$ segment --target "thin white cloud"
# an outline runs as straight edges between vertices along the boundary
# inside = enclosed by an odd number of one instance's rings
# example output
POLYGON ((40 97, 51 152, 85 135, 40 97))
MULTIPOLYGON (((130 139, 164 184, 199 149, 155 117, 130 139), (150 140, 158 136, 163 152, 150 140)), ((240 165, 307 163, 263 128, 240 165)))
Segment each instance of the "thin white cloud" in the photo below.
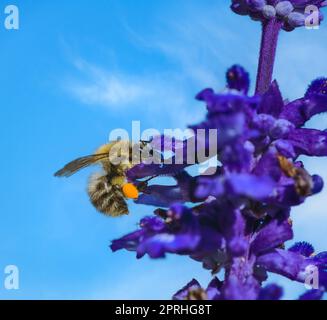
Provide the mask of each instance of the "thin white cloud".
POLYGON ((139 100, 149 95, 149 92, 143 87, 130 82, 126 79, 115 76, 107 76, 109 77, 102 82, 98 81, 97 82, 83 85, 77 85, 71 88, 72 92, 83 102, 89 104, 95 104, 115 106, 120 106, 125 105, 139 100))
POLYGON ((75 67, 80 71, 86 80, 82 81, 76 80, 72 81, 68 87, 72 94, 83 102, 83 103, 113 107, 114 108, 118 107, 120 108, 143 99, 147 99, 154 94, 154 88, 149 87, 147 84, 147 79, 134 77, 128 75, 113 73, 89 63, 81 59, 76 59, 74 62, 75 67))
POLYGON ((152 118, 154 123, 165 120, 172 126, 184 127, 202 119, 206 108, 193 108, 192 112, 189 112, 195 104, 194 95, 190 95, 185 81, 185 77, 173 72, 169 72, 154 74, 147 74, 139 75, 107 70, 81 59, 75 59, 74 64, 75 68, 80 72, 81 77, 72 79, 65 82, 65 86, 66 90, 83 104, 94 106, 100 106, 112 111, 137 110, 142 117, 152 118), (178 112, 165 112, 168 110, 178 110, 178 112))

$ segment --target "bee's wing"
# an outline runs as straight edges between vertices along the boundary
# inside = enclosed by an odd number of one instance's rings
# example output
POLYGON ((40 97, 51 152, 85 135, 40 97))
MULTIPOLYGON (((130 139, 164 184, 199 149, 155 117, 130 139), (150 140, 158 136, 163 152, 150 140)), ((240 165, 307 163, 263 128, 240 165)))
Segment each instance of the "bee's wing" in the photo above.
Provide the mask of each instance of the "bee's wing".
POLYGON ((82 157, 75 160, 69 163, 64 167, 60 170, 55 173, 56 178, 57 177, 69 177, 74 174, 80 170, 96 163, 99 161, 108 157, 108 154, 104 153, 106 154, 98 154, 82 157))

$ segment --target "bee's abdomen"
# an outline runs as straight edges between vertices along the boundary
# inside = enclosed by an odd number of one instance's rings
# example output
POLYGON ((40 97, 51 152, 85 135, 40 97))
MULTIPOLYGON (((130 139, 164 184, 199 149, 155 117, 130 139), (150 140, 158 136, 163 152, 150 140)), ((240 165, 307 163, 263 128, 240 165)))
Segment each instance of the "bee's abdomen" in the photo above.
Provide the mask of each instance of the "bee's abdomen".
POLYGON ((95 207, 99 211, 104 214, 109 216, 116 217, 123 215, 128 214, 128 208, 122 192, 119 188, 110 184, 107 177, 99 174, 95 174, 91 176, 88 187, 88 192, 91 202, 95 207))

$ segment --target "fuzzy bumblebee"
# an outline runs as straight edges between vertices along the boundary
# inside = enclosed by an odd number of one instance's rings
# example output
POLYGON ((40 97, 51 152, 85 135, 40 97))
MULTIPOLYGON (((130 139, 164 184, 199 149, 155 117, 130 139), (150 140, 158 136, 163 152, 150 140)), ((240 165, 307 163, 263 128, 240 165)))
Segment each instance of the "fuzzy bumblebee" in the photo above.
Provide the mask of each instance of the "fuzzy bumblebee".
MULTIPOLYGON (((103 172, 94 174, 90 177, 87 190, 91 202, 98 211, 108 216, 117 217, 129 214, 128 205, 125 199, 137 199, 139 195, 139 189, 131 183, 127 183, 126 172, 133 167, 133 144, 128 141, 115 141, 102 146, 92 155, 79 158, 69 163, 62 169, 55 173, 55 177, 69 177, 82 169, 92 165, 99 164, 103 167, 103 172)), ((144 144, 140 144, 140 152, 145 146, 144 144)))

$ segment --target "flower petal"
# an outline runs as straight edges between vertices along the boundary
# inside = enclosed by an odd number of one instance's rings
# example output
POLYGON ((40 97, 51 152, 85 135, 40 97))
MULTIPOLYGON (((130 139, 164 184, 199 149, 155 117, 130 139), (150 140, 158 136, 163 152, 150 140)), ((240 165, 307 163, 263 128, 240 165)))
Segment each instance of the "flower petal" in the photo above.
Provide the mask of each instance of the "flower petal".
POLYGON ((174 293, 173 300, 186 300, 188 296, 190 291, 195 290, 201 289, 201 286, 197 280, 194 279, 190 282, 180 290, 176 293, 175 294, 174 293))
POLYGON ((176 203, 184 203, 188 199, 184 199, 179 187, 177 186, 168 186, 156 185, 152 185, 146 188, 146 194, 141 194, 135 203, 140 204, 166 208, 176 203))
POLYGON ((158 164, 150 164, 142 163, 137 165, 132 168, 127 172, 127 176, 130 181, 134 181, 138 179, 141 179, 154 176, 173 176, 184 170, 185 168, 189 166, 190 165, 184 164, 175 164, 174 159, 172 159, 171 164, 158 164))
POLYGON ((207 296, 209 301, 210 300, 219 300, 220 298, 220 291, 223 284, 216 276, 209 284, 206 290, 207 296))
POLYGON ((269 224, 264 227, 259 231, 251 245, 251 250, 255 255, 261 254, 277 247, 281 245, 285 242, 293 238, 293 234, 292 227, 288 221, 288 220, 281 222, 277 220, 272 220, 269 224))
POLYGON ((302 128, 300 129, 296 129, 289 135, 288 139, 292 144, 297 154, 297 155, 318 156, 327 156, 327 132, 322 131, 313 129, 302 128))
POLYGON ((307 98, 302 98, 294 101, 286 105, 283 110, 280 116, 281 118, 286 119, 291 122, 297 127, 301 127, 312 117, 317 114, 327 111, 327 95, 321 95, 315 94, 310 96, 307 98))
POLYGON ((230 174, 226 180, 226 191, 232 194, 238 195, 242 195, 258 200, 263 200, 269 197, 273 191, 276 185, 272 179, 268 176, 257 176, 249 174, 230 174))
POLYGON ((165 253, 169 253, 186 254, 192 251, 196 248, 200 241, 200 236, 196 234, 190 233, 173 234, 169 233, 160 233, 148 238, 141 242, 137 248, 137 256, 142 257, 147 254, 154 259, 161 258, 165 257, 165 253))
POLYGON ((318 289, 317 290, 313 289, 315 290, 310 290, 306 292, 298 298, 300 299, 298 300, 321 300, 323 297, 324 293, 323 291, 318 289))
POLYGON ((279 249, 274 250, 257 258, 257 264, 263 267, 268 271, 282 275, 292 280, 297 280, 300 274, 305 266, 305 259, 302 255, 295 253, 279 249))

